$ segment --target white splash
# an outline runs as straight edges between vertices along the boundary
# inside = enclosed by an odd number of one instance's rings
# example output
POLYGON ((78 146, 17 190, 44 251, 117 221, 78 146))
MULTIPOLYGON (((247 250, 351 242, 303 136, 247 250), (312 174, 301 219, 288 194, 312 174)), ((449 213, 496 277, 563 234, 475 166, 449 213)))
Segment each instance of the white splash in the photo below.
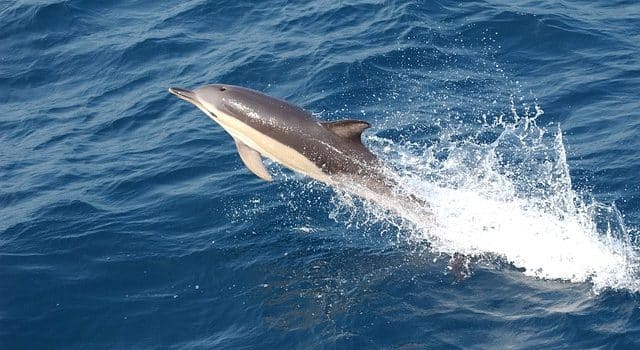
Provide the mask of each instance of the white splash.
MULTIPOLYGON (((536 121, 544 112, 536 106, 535 115, 520 117, 513 108, 509 123, 502 116, 490 124, 485 121, 474 135, 462 139, 449 129, 441 134, 441 141, 429 146, 407 143, 397 144, 389 140, 377 137, 369 137, 366 142, 398 171, 398 181, 408 190, 429 202, 432 217, 427 217, 416 211, 403 211, 400 216, 410 223, 410 240, 427 240, 434 251, 449 254, 459 253, 472 256, 497 257, 523 269, 526 275, 544 279, 557 279, 575 282, 591 282, 596 292, 606 288, 640 291, 639 255, 615 205, 604 205, 593 201, 589 203, 572 188, 560 127, 554 133, 538 126, 536 121), (484 142, 476 141, 489 132, 495 136, 484 142)), ((367 209, 368 214, 382 221, 394 220, 393 215, 380 210, 367 209)))

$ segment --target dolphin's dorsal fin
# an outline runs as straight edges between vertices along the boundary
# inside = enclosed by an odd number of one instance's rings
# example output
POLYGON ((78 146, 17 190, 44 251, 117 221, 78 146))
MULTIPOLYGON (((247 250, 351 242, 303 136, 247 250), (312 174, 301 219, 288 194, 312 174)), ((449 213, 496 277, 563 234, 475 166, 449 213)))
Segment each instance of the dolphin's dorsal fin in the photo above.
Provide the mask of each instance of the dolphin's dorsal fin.
POLYGON ((248 146, 239 140, 234 138, 240 157, 248 169, 257 176, 264 180, 268 181, 272 181, 272 178, 264 166, 262 162, 260 153, 253 149, 248 146))
POLYGON ((334 133, 339 136, 357 142, 361 142, 361 135, 364 130, 370 127, 370 124, 367 122, 359 120, 340 120, 342 121, 330 122, 326 122, 322 123, 326 128, 334 133))

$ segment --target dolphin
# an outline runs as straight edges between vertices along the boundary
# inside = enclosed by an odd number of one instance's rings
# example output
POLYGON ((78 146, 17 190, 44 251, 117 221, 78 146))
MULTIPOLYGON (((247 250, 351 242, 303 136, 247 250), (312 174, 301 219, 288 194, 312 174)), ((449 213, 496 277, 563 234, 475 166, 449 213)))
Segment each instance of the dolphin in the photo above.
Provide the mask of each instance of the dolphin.
MULTIPOLYGON (((396 204, 403 204, 406 198, 423 205, 423 202, 412 195, 404 195, 398 194, 396 181, 391 177, 392 172, 368 149, 363 144, 361 138, 362 132, 371 126, 368 122, 360 120, 321 121, 309 112, 293 104, 248 88, 223 84, 211 84, 192 90, 173 87, 169 88, 169 92, 186 101, 192 103, 223 128, 232 136, 241 159, 249 170, 258 177, 271 182, 272 178, 262 161, 262 157, 266 157, 294 171, 331 186, 335 186, 366 199, 372 200, 388 208, 389 199, 392 195, 398 200, 396 204)), ((397 212, 397 205, 392 208, 397 212)))

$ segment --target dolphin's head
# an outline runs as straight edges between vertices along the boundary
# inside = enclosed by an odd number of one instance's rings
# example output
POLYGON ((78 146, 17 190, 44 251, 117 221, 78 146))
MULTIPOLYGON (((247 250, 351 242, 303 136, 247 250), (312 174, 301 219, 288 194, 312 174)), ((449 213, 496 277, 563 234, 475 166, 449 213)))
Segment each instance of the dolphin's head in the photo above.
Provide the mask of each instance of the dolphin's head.
POLYGON ((169 88, 169 92, 184 100, 193 104, 203 111, 206 114, 215 120, 221 111, 225 110, 226 103, 228 102, 230 95, 233 95, 234 87, 221 84, 214 84, 212 85, 208 85, 192 90, 173 87, 169 88))
POLYGON ((191 103, 197 107, 217 123, 226 128, 229 124, 238 121, 257 129, 263 130, 275 128, 289 128, 293 125, 298 125, 300 120, 312 120, 311 114, 298 107, 281 100, 251 89, 238 86, 223 84, 204 85, 194 90, 171 87, 169 91, 178 97, 191 103))

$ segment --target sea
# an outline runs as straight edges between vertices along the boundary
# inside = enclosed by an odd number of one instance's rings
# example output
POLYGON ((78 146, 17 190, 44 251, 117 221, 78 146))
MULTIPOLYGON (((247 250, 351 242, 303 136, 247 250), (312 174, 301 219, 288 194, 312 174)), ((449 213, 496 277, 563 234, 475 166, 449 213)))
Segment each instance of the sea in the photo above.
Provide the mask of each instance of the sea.
POLYGON ((558 1, 391 1, 183 0, 179 1, 1 0, 0 5, 0 349, 640 349, 640 3, 634 0, 558 1), (363 120, 371 124, 362 142, 392 170, 400 186, 425 202, 424 207, 396 211, 310 179, 265 159, 274 182, 261 181, 242 164, 231 136, 197 109, 167 92, 168 87, 194 88, 213 83, 240 85, 295 103, 324 121, 363 120))

